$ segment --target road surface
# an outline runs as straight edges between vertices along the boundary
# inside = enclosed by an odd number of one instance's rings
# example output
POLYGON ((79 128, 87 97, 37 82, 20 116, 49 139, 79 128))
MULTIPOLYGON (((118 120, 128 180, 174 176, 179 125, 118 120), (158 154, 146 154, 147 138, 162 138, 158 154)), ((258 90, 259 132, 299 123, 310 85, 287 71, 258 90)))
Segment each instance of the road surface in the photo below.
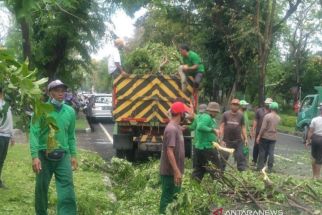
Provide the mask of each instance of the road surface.
MULTIPOLYGON (((295 136, 286 134, 279 133, 278 138, 276 145, 275 152, 275 161, 274 170, 280 173, 294 175, 301 177, 306 177, 311 175, 310 150, 305 148, 300 137, 295 136)), ((78 133, 78 137, 79 147, 89 150, 97 152, 102 158, 106 160, 110 160, 115 154, 115 150, 113 148, 112 138, 113 134, 113 124, 108 123, 99 123, 95 124, 95 132, 91 133, 78 133)), ((252 154, 252 150, 250 150, 250 161, 252 154)), ((251 146, 253 145, 251 142, 251 146)))

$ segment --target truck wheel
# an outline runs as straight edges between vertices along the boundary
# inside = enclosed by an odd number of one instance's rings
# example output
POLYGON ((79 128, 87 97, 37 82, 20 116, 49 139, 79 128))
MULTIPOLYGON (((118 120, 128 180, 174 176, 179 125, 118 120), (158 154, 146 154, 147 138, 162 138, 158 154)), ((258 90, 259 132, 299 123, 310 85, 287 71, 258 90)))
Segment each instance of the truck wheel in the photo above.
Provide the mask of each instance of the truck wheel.
POLYGON ((130 150, 116 150, 116 157, 123 159, 126 159, 128 161, 133 162, 134 158, 134 151, 133 151, 134 149, 130 150))
POLYGON ((125 150, 116 150, 116 157, 123 159, 126 157, 125 150))
POLYGON ((307 125, 305 125, 303 131, 303 144, 307 143, 306 142, 306 141, 308 134, 309 130, 309 126, 307 125))

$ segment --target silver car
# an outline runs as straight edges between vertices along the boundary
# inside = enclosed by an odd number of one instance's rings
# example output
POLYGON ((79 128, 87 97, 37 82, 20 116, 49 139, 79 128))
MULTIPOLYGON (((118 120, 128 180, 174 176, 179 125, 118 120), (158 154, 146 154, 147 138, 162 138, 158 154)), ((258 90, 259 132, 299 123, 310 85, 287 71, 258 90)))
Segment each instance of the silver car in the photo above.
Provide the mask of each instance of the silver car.
POLYGON ((92 118, 97 119, 112 119, 112 94, 105 94, 101 93, 99 94, 94 94, 94 104, 92 108, 92 118))

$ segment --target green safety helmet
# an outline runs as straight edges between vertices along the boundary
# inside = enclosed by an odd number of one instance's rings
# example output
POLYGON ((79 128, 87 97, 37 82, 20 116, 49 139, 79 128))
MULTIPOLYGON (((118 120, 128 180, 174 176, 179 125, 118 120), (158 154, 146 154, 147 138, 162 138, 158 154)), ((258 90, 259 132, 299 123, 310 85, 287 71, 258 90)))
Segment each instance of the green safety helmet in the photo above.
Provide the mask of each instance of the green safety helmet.
POLYGON ((241 100, 240 103, 241 106, 246 106, 250 104, 244 100, 241 100))
POLYGON ((278 110, 279 106, 277 102, 271 102, 273 103, 269 104, 269 109, 276 110, 278 110))

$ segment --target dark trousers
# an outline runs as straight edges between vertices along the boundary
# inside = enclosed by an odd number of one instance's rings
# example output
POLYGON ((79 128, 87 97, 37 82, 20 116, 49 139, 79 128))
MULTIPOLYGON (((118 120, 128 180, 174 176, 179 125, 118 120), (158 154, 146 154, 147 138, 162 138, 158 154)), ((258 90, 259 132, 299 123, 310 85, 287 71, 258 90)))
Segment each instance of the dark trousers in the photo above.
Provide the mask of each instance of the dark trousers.
POLYGON ((256 133, 255 138, 253 150, 253 161, 252 159, 253 163, 257 163, 259 152, 259 144, 256 143, 256 140, 258 136, 258 133, 256 133))
POLYGON ((259 154, 257 166, 257 170, 259 170, 263 169, 267 160, 268 160, 268 168, 270 171, 273 167, 274 159, 274 153, 276 140, 270 140, 262 138, 260 139, 259 148, 259 154))
MULTIPOLYGON (((237 162, 237 168, 239 171, 243 171, 246 170, 247 166, 246 158, 243 153, 243 147, 244 145, 241 139, 237 141, 232 141, 226 142, 226 147, 235 149, 233 156, 237 162)), ((225 169, 226 165, 227 160, 228 161, 230 154, 226 152, 222 152, 221 156, 222 160, 223 169, 225 169)))
POLYGON ((195 149, 195 153, 196 157, 195 162, 196 162, 192 175, 192 177, 198 181, 201 181, 203 178, 205 173, 209 173, 212 177, 214 179, 218 178, 222 172, 222 165, 218 155, 218 153, 216 149, 202 149, 204 150, 199 149, 195 149), (218 170, 214 170, 213 168, 209 168, 208 165, 210 164, 214 164, 218 170))
POLYGON ((10 139, 11 138, 7 137, 0 136, 0 184, 2 184, 1 177, 1 175, 5 159, 6 159, 8 148, 10 140, 10 139))
POLYGON ((86 118, 91 130, 91 132, 94 132, 95 130, 93 123, 94 123, 92 117, 90 116, 86 116, 86 118))
POLYGON ((192 145, 192 167, 195 168, 196 166, 196 164, 197 160, 196 162, 197 157, 196 154, 196 150, 195 145, 192 145))
POLYGON ((197 88, 198 89, 203 78, 203 73, 199 72, 198 71, 195 75, 194 82, 194 88, 197 88))

